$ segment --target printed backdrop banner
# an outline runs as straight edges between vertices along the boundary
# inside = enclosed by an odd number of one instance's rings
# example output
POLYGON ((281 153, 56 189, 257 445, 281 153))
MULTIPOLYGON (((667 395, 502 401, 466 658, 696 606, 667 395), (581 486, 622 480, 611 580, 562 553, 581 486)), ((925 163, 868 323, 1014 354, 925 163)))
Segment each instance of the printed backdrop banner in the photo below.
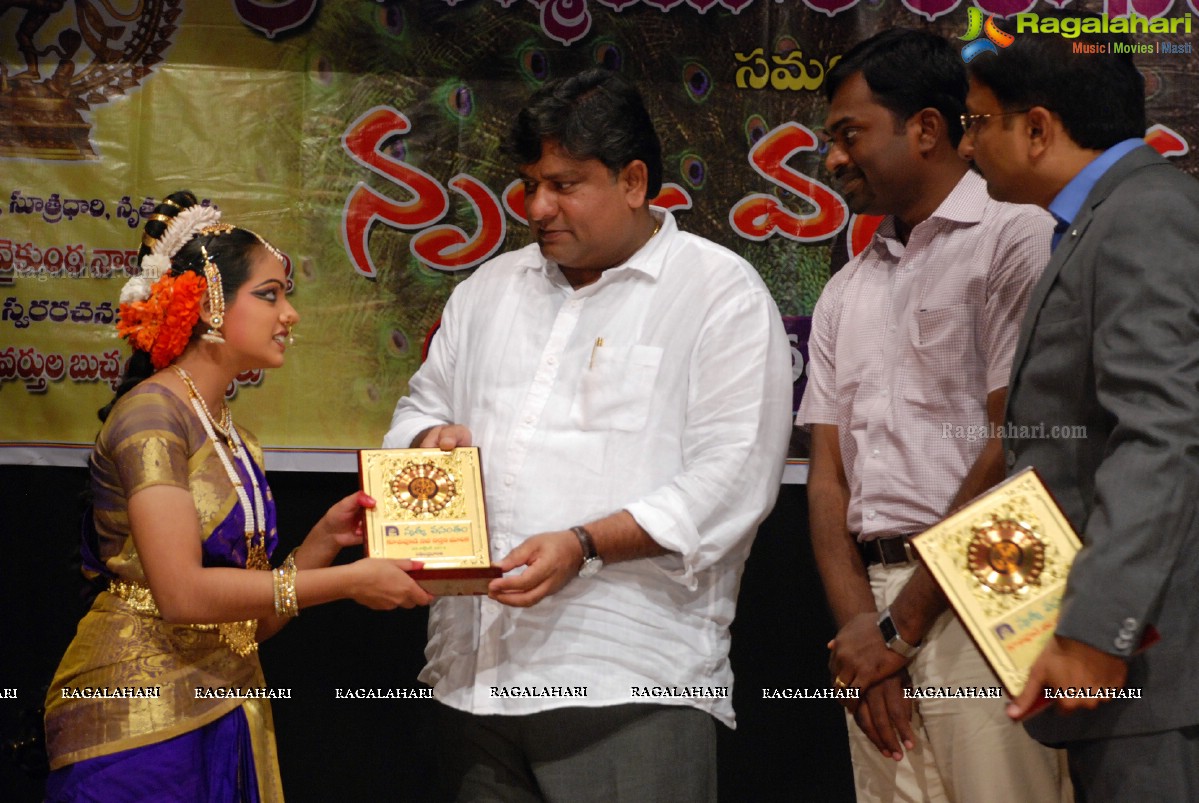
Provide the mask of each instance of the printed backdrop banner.
MULTIPOLYGON (((535 0, 384 2, 116 0, 0 4, 0 463, 81 463, 99 428, 94 412, 110 399, 130 352, 112 327, 120 288, 138 269, 135 258, 145 218, 164 195, 185 187, 221 209, 225 220, 259 232, 286 253, 293 303, 303 316, 283 370, 243 375, 229 391, 236 418, 260 436, 274 468, 353 469, 352 449, 377 446, 451 289, 487 258, 528 241, 519 182, 498 148, 515 109, 542 82, 596 64, 623 71, 639 83, 662 133, 667 183, 656 203, 674 210, 682 227, 731 247, 757 267, 779 304, 792 342, 799 404, 811 310, 829 274, 868 240, 878 220, 851 216, 820 161, 815 132, 824 120, 824 75, 854 42, 894 25, 925 27, 986 49, 985 16, 1037 13, 1037 0, 535 0)), ((1150 143, 1191 172, 1198 76, 1190 35, 1198 0, 1110 0, 1093 10, 1134 19, 1150 101, 1150 143)))

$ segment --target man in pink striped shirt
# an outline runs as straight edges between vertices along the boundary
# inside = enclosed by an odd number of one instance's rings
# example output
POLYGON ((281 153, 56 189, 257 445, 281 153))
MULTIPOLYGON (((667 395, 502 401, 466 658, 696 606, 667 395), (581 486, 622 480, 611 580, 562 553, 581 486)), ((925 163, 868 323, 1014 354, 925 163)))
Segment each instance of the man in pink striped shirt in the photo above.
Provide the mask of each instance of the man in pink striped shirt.
POLYGON ((852 212, 887 215, 869 245, 829 281, 814 311, 808 383, 797 421, 812 431, 809 495, 811 531, 816 560, 839 631, 830 645, 833 685, 860 688, 860 700, 849 701, 851 754, 859 800, 1055 800, 1070 793, 1060 756, 1010 725, 1001 699, 977 691, 1000 686, 906 541, 1005 476, 1000 432, 1011 357, 1030 289, 1049 259, 1053 220, 1035 208, 990 200, 984 182, 955 151, 963 132, 967 80, 961 60, 946 41, 930 33, 896 29, 875 36, 848 52, 827 78, 826 164, 852 212), (971 693, 953 700, 921 693, 933 687, 971 693))

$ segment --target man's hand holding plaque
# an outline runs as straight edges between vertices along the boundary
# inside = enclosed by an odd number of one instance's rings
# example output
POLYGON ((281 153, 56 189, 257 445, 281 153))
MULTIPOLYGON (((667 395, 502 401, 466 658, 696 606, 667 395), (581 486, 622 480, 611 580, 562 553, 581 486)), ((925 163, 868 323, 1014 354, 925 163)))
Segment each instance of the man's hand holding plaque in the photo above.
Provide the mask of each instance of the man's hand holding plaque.
MULTIPOLYGON (((1024 719, 1050 705, 1043 693, 1044 688, 1117 688, 1123 685, 1126 672, 1125 660, 1055 634, 1067 577, 1082 543, 1033 468, 1028 468, 1003 481, 911 541, 1013 702, 1007 711, 1014 719, 1024 719)), ((1058 700, 1058 707, 1064 711, 1098 705, 1096 698, 1081 697, 1058 700)), ((1149 647, 1159 636, 1150 627, 1140 648, 1149 647)))
POLYGON ((362 489, 377 500, 377 506, 366 511, 366 552, 368 556, 419 561, 424 567, 408 572, 421 587, 435 595, 487 594, 489 582, 502 574, 499 568, 491 565, 480 460, 477 447, 457 446, 462 434, 448 431, 456 428, 448 426, 430 430, 421 442, 430 441, 433 448, 360 450, 359 458, 362 489), (451 447, 448 452, 439 447, 444 442, 451 447))

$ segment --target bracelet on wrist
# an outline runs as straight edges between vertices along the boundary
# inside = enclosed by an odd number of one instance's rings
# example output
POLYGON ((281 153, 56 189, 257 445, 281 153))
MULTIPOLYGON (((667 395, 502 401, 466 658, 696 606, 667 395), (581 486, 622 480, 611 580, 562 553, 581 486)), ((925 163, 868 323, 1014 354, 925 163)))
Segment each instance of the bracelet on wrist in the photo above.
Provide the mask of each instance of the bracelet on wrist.
POLYGON ((295 558, 298 548, 290 553, 281 566, 273 570, 274 606, 276 615, 282 618, 293 618, 299 615, 299 606, 295 588, 297 571, 295 558))

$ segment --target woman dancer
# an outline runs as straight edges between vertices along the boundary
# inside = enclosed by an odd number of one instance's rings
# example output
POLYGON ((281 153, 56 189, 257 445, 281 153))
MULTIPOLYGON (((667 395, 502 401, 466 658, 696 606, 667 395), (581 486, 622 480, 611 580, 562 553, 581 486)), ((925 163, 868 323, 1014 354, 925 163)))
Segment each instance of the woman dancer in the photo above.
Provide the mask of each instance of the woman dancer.
POLYGON ((426 604, 432 599, 405 572, 408 562, 374 559, 329 567, 340 548, 362 542, 361 508, 375 504, 366 494, 354 494, 333 505, 297 548, 272 571, 269 559, 277 543, 274 501, 264 475, 261 449, 255 438, 233 422, 223 392, 239 372, 281 366, 298 314, 285 296, 286 278, 280 252, 257 234, 219 222, 219 213, 185 190, 168 196, 146 223, 139 260, 143 271, 122 290, 118 332, 134 346, 130 367, 113 401, 100 412, 104 423, 89 461, 94 511, 85 524, 84 569, 109 581, 79 626, 51 684, 46 703, 47 745, 51 766, 46 800, 173 800, 250 801, 282 799, 269 701, 212 695, 208 690, 264 688, 256 647, 305 607, 347 597, 376 610, 426 604))

